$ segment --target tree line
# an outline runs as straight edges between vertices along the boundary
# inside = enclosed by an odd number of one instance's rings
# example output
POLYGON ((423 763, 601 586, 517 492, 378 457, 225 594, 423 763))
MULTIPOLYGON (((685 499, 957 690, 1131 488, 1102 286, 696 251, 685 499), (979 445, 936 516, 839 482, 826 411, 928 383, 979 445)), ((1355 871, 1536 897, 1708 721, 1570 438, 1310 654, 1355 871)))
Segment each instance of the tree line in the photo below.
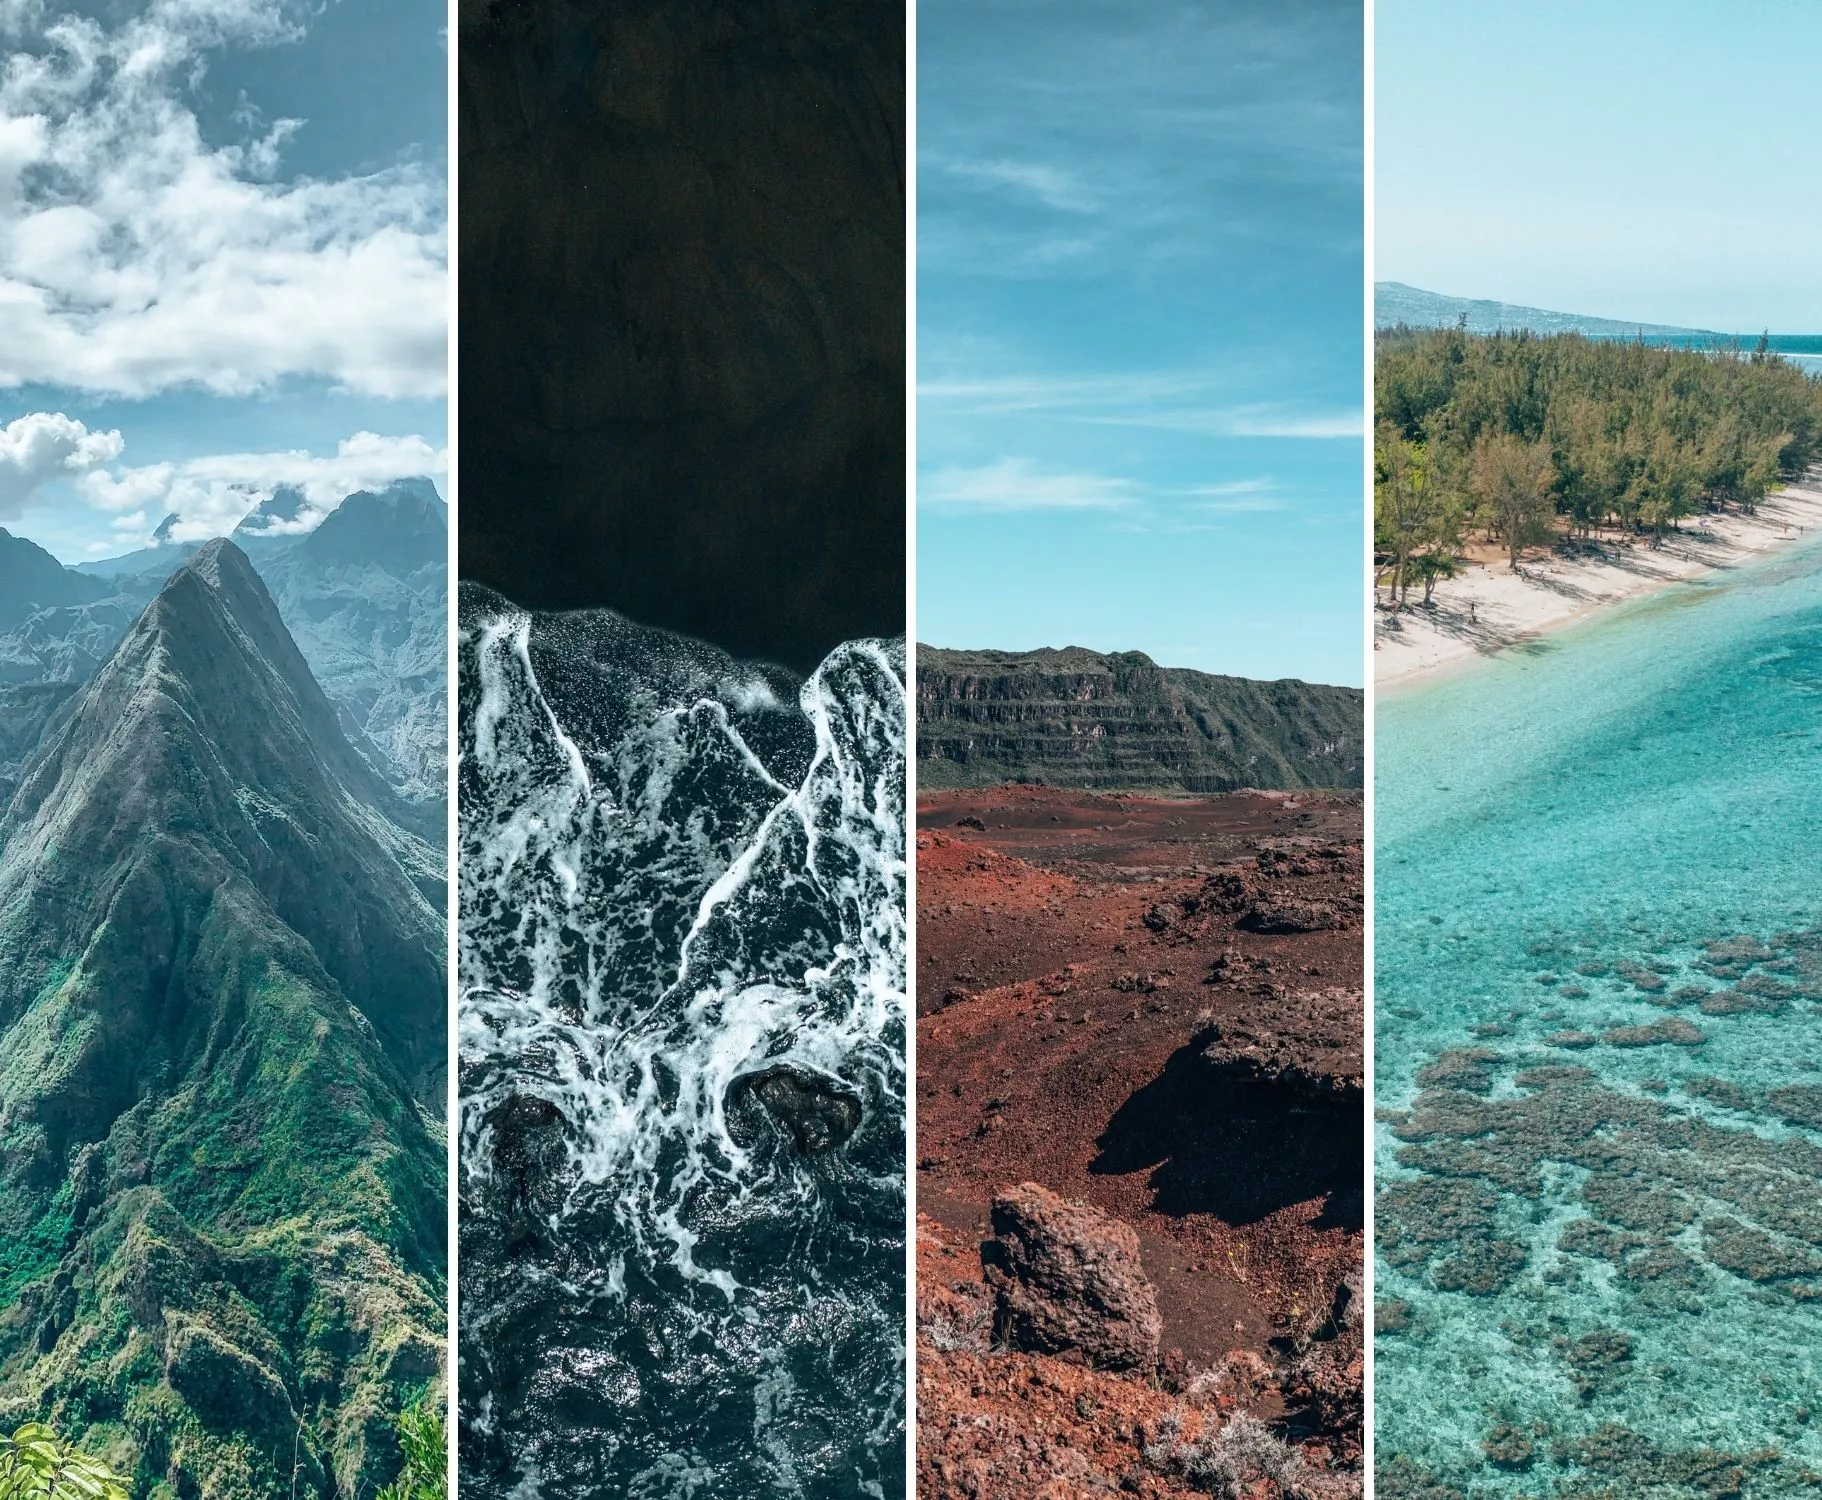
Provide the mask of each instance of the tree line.
POLYGON ((1396 328, 1377 335, 1375 366, 1375 518, 1377 574, 1399 607, 1415 582, 1428 602, 1437 581, 1458 572, 1463 547, 1474 533, 1501 545, 1514 569, 1526 551, 1567 535, 1589 537, 1610 527, 1649 537, 1655 545, 1687 515, 1730 507, 1750 512, 1765 495, 1822 457, 1822 384, 1759 344, 1702 351, 1561 335, 1396 328))

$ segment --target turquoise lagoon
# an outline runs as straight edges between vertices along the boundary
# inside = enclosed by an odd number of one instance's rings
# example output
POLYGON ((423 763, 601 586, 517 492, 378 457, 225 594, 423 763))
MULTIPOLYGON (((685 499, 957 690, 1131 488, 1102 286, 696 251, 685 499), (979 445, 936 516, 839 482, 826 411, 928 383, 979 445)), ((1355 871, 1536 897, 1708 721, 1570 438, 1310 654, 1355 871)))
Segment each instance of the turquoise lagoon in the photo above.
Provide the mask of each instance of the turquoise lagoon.
POLYGON ((1382 1498, 1446 1490, 1483 1496, 1822 1494, 1822 667, 1822 537, 1764 563, 1662 593, 1435 683, 1383 698, 1376 714, 1376 1461, 1382 1498))

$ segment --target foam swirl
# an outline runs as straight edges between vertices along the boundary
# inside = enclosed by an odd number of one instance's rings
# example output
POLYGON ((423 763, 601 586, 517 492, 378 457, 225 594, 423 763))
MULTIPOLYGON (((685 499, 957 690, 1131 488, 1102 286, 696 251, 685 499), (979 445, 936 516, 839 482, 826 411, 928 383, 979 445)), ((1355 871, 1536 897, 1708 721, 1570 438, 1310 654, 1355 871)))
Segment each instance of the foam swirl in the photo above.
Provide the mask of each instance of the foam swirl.
POLYGON ((531 616, 469 590, 461 636, 461 1109, 463 1482, 486 1494, 902 1494, 906 857, 905 664, 902 642, 845 643, 804 683, 608 614, 531 616), (801 1099, 852 1132, 835 1150, 807 1150, 783 1114, 801 1099))

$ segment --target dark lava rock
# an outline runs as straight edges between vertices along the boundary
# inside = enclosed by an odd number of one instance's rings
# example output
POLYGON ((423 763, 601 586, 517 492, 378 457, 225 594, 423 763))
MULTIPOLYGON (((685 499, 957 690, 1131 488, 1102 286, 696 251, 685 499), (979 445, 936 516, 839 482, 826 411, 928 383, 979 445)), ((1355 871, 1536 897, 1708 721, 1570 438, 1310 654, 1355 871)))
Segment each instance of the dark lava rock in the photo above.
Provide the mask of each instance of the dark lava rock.
POLYGON ((733 1097, 755 1097, 779 1124, 787 1130, 797 1150, 805 1154, 822 1154, 842 1146, 860 1125, 862 1110, 859 1099, 826 1079, 790 1068, 776 1068, 737 1079, 729 1090, 733 1097))
POLYGON ((976 816, 969 815, 956 820, 955 826, 967 828, 982 832, 986 832, 986 824, 982 819, 976 816))
POLYGON ((1406 1333, 1414 1324, 1414 1312, 1410 1303, 1402 1300, 1388 1300, 1375 1306, 1374 1329, 1376 1334, 1388 1335, 1406 1333))
POLYGON ((1255 900, 1239 918, 1235 925, 1245 930, 1266 934, 1304 933, 1333 930, 1346 925, 1345 918, 1333 903, 1316 900, 1302 900, 1286 896, 1267 896, 1255 900))
POLYGON ((1282 1096, 1284 1108, 1337 1107, 1357 1111, 1364 1094, 1364 1060, 1361 1039, 1353 1033, 1316 1036, 1288 1026, 1285 1030, 1211 1028, 1201 1036, 1203 1059, 1216 1071, 1210 1085, 1225 1090, 1246 1087, 1265 1087, 1282 1096))
POLYGON ((1088 1364, 1103 1368, 1149 1370, 1157 1365, 1161 1324, 1155 1293, 1142 1268, 1138 1239, 1132 1228, 1089 1205, 1066 1200, 1036 1184, 1026 1183, 998 1194, 991 1209, 994 1237, 981 1247, 986 1282, 995 1294, 998 1330, 1009 1346, 1034 1353, 1078 1353, 1088 1364))
POLYGON ((561 1205, 568 1193, 564 1180, 568 1152, 563 1135, 563 1115, 555 1104, 535 1095, 513 1094, 491 1111, 486 1122, 492 1134, 493 1183, 491 1195, 504 1221, 506 1244, 512 1248, 538 1236, 543 1222, 561 1205))
POLYGON ((1233 915, 1245 911, 1254 898, 1254 886, 1242 872, 1235 870, 1221 870, 1207 877, 1197 898, 1198 910, 1233 915))

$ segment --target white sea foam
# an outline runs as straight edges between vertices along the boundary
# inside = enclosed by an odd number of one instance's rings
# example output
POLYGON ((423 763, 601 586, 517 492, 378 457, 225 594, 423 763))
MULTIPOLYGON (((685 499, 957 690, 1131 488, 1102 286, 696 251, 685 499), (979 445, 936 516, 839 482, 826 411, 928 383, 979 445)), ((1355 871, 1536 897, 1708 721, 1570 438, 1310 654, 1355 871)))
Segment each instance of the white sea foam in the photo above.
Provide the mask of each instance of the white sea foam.
MULTIPOLYGON (((840 646, 802 686, 796 711, 784 708, 765 677, 704 659, 708 649, 646 634, 636 652, 590 658, 555 705, 538 676, 531 617, 508 611, 465 627, 461 802, 461 1163, 463 1198, 481 1202, 495 1186, 503 1106, 533 1097, 555 1110, 564 1168, 535 1205, 546 1238, 559 1243, 586 1219, 591 1252, 567 1257, 565 1299, 600 1306, 674 1277, 676 1326, 701 1334, 749 1374, 755 1455, 779 1495, 803 1492, 787 1437, 795 1386, 773 1321, 787 1304, 814 1348, 817 1318, 830 1317, 883 1340, 880 1405, 902 1408, 901 1310, 880 1305, 880 1287, 849 1288, 816 1277, 811 1243, 855 1234, 852 1222, 819 1209, 835 1178, 849 1195, 902 1200, 906 946, 906 700, 903 644, 865 640, 840 646), (782 1066, 861 1101, 861 1138, 891 1138, 891 1150, 806 1159, 737 1095, 737 1080, 782 1066), (770 1225, 802 1254, 800 1269, 739 1250, 738 1224, 770 1225), (797 752, 778 752, 780 716, 798 713, 790 728, 797 752), (575 703, 576 682, 599 682, 600 701, 575 703)), ((702 1459, 656 1448, 636 1492, 689 1495, 706 1482, 702 1459)), ((867 1446, 889 1446, 895 1424, 864 1414, 867 1446)), ((469 1304, 466 1333, 498 1310, 469 1304)))

